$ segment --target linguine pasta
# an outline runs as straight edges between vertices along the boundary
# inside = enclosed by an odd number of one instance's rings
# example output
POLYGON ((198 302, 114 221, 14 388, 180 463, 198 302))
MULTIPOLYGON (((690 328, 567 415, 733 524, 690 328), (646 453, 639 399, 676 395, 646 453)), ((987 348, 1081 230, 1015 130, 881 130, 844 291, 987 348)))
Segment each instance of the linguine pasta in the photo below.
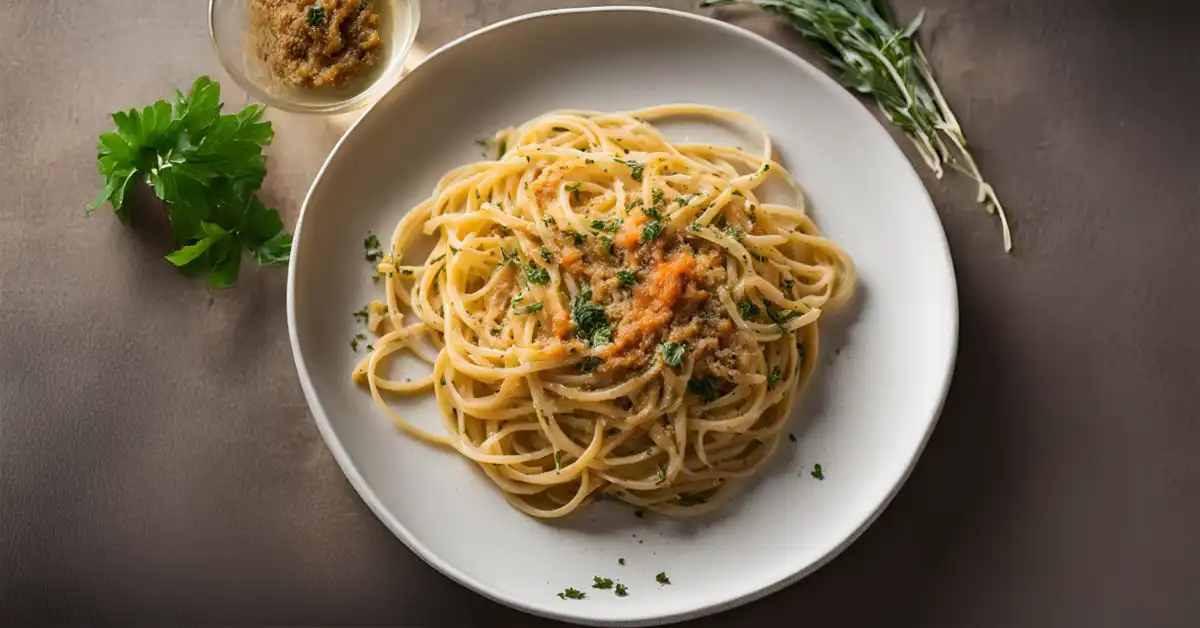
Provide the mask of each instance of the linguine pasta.
POLYGON ((781 439, 793 402, 813 373, 818 357, 818 318, 851 298, 856 278, 850 257, 819 232, 800 200, 795 206, 761 202, 755 190, 772 176, 800 188, 772 157, 770 138, 751 118, 728 110, 695 105, 670 105, 622 113, 555 111, 496 135, 499 158, 461 166, 442 177, 430 197, 402 218, 379 266, 385 297, 371 304, 369 325, 379 338, 353 375, 400 428, 417 438, 453 449, 473 461, 518 509, 537 517, 564 517, 602 494, 667 515, 698 515, 722 504, 736 480, 750 476, 768 460, 781 439), (671 143, 650 122, 672 116, 705 117, 755 126, 763 137, 760 155, 722 145, 671 143), (432 389, 440 407, 445 430, 432 434, 399 417, 385 402, 392 395, 426 394, 432 389), (403 352, 432 364, 432 374, 412 382, 385 378, 387 363, 403 352), (408 263, 419 240, 437 239, 423 263, 408 263))

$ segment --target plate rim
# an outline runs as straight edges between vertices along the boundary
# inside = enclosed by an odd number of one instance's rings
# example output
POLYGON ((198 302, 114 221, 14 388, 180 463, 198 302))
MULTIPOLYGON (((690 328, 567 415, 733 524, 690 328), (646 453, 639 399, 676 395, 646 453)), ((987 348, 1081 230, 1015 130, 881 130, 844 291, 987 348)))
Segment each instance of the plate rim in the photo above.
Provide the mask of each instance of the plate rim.
POLYGON ((838 556, 864 533, 888 507, 911 475, 940 419, 956 366, 959 340, 960 314, 956 274, 944 226, 926 186, 885 125, 873 116, 861 100, 849 92, 826 72, 780 44, 745 28, 704 15, 660 7, 624 5, 548 9, 514 16, 469 32, 439 47, 413 67, 404 78, 422 71, 435 58, 472 39, 517 23, 560 15, 617 12, 662 14, 673 18, 697 21, 749 40, 782 57, 833 91, 849 107, 860 107, 892 141, 892 146, 904 156, 905 172, 917 182, 927 210, 934 215, 940 252, 948 272, 947 306, 952 310, 948 353, 937 401, 926 429, 902 472, 879 503, 842 542, 828 549, 820 558, 793 574, 748 592, 706 603, 687 611, 664 614, 648 614, 628 619, 602 619, 535 606, 518 597, 506 595, 466 574, 431 551, 391 514, 364 479, 335 433, 315 390, 301 351, 296 321, 296 260, 302 248, 302 228, 309 204, 318 185, 345 142, 387 96, 403 82, 403 78, 383 92, 341 136, 317 172, 302 202, 293 237, 292 262, 288 266, 286 308, 289 340, 298 377, 307 403, 323 440, 352 487, 376 517, 411 551, 427 564, 457 583, 490 600, 532 615, 576 624, 596 626, 656 626, 695 619, 739 607, 777 592, 812 574, 838 556))

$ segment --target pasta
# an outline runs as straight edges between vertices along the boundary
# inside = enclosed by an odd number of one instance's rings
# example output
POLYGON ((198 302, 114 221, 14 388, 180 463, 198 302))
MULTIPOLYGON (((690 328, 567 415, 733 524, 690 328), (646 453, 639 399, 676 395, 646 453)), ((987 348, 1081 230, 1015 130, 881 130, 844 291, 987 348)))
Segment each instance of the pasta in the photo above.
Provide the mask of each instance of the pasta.
POLYGON ((818 318, 852 297, 856 278, 850 257, 820 233, 806 211, 798 183, 773 159, 770 137, 751 118, 732 111, 697 105, 669 105, 622 113, 554 111, 494 136, 499 158, 465 165, 445 174, 429 197, 401 219, 378 267, 385 296, 370 305, 370 328, 379 336, 353 376, 401 429, 417 438, 453 449, 474 462, 517 508, 538 518, 562 517, 603 495, 667 515, 697 515, 724 504, 737 480, 750 476, 768 460, 781 440, 791 407, 818 365, 818 318), (700 117, 752 126, 762 134, 761 155, 730 146, 669 142, 651 121, 677 116, 700 117), (386 404, 390 395, 425 394, 434 391, 446 429, 437 435, 407 422, 386 404), (413 382, 386 378, 387 363, 403 352, 432 364, 432 373, 413 382), (772 176, 794 187, 800 200, 794 206, 761 201, 755 191, 772 176), (437 240, 427 255, 416 254, 430 239, 437 240))

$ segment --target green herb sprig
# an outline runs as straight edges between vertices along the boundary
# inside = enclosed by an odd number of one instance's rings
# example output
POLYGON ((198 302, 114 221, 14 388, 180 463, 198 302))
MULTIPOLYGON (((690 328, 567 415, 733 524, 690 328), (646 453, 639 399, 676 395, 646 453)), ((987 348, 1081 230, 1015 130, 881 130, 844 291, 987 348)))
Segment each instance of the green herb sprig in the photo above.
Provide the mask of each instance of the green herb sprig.
POLYGON ((729 4, 740 1, 756 5, 765 11, 781 15, 814 46, 816 50, 840 75, 842 81, 848 88, 873 96, 885 117, 908 135, 925 163, 940 180, 946 165, 971 177, 978 186, 977 201, 1000 218, 1005 251, 1011 251, 1012 239, 1006 215, 993 187, 985 181, 970 152, 964 132, 933 76, 931 67, 915 36, 924 18, 924 10, 904 28, 897 27, 885 0, 702 0, 701 7, 729 4))
POLYGON ((220 85, 203 75, 195 81, 187 97, 176 90, 173 104, 160 100, 149 106, 111 114, 117 130, 100 135, 98 146, 98 169, 105 183, 97 198, 87 209, 88 215, 107 201, 123 222, 129 219, 126 202, 131 185, 144 180, 162 201, 170 219, 172 236, 180 248, 166 257, 188 275, 208 274, 211 287, 225 287, 236 281, 244 248, 262 264, 287 264, 293 242, 276 211, 265 207, 256 196, 267 170, 262 150, 274 138, 271 123, 262 121, 264 106, 251 104, 236 114, 221 115, 220 85))

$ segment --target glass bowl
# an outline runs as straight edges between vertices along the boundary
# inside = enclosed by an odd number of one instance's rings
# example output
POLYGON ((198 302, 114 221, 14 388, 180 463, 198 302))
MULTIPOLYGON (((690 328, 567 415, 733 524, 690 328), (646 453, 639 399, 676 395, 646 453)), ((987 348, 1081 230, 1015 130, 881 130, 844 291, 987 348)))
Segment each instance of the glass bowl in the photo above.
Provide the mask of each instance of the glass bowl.
POLYGON ((372 0, 379 13, 382 44, 381 60, 363 76, 352 79, 342 86, 311 89, 288 85, 272 74, 257 52, 251 21, 250 0, 209 0, 209 26, 212 43, 222 65, 240 87, 254 98, 269 106, 288 111, 304 113, 341 113, 368 104, 396 83, 404 73, 404 61, 414 42, 420 19, 419 0, 372 0))

